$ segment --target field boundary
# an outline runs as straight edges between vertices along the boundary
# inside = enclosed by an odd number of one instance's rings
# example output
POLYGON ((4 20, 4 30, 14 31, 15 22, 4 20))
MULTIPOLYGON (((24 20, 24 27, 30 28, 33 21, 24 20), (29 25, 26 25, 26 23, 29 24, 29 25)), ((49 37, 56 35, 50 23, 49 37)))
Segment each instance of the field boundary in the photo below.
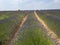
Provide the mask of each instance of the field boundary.
POLYGON ((17 36, 21 28, 22 28, 28 17, 28 15, 26 15, 22 20, 20 24, 19 23, 19 27, 18 25, 16 29, 14 30, 17 30, 13 32, 15 33, 13 33, 11 38, 4 44, 7 45, 14 45, 12 44, 16 41, 14 40, 19 36, 17 36))
POLYGON ((54 41, 55 44, 56 42, 56 45, 60 45, 60 40, 56 34, 52 31, 50 30, 52 29, 49 29, 45 22, 43 22, 45 21, 41 19, 41 16, 40 18, 35 10, 34 13, 34 14, 39 22, 40 22, 40 25, 41 23, 46 30, 44 31, 46 31, 48 36, 54 41))

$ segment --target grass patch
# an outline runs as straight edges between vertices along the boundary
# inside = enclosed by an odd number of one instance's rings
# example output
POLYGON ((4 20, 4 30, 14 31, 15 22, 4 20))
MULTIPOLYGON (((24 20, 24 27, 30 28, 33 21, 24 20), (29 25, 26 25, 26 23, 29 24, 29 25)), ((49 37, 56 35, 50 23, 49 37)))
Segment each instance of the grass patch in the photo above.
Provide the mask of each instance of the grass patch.
POLYGON ((60 18, 60 13, 58 12, 47 12, 47 14, 52 14, 50 15, 56 16, 60 18))
POLYGON ((9 16, 3 15, 1 17, 0 15, 0 20, 5 20, 3 19, 9 18, 9 16))
POLYGON ((40 28, 34 27, 36 28, 27 28, 23 30, 25 31, 21 32, 20 33, 19 38, 17 42, 16 41, 15 45, 54 45, 54 44, 51 39, 47 36, 45 32, 43 32, 41 28, 40 28))
POLYGON ((9 39, 15 30, 15 27, 21 22, 23 17, 24 17, 24 14, 20 14, 22 15, 16 13, 12 14, 11 13, 11 17, 14 17, 11 19, 12 18, 8 18, 10 17, 10 13, 7 15, 0 15, 1 19, 0 17, 0 20, 5 20, 7 17, 8 20, 7 21, 0 24, 0 40, 2 41, 2 45, 8 40, 9 40, 9 39), (14 14, 15 14, 15 15, 14 16, 14 14))

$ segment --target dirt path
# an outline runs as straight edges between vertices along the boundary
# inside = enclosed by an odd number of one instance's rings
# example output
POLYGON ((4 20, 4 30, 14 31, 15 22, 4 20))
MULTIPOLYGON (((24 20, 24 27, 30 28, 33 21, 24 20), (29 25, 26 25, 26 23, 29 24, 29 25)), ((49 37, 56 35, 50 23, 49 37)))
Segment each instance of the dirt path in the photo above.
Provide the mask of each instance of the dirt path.
POLYGON ((11 40, 7 40, 9 41, 4 45, 14 45, 15 40, 19 39, 18 38, 18 35, 20 30, 26 21, 28 16, 28 15, 24 17, 22 21, 16 29, 16 30, 10 39, 11 40))
POLYGON ((54 32, 50 30, 43 20, 39 17, 37 13, 34 11, 34 13, 37 19, 43 26, 46 30, 44 31, 46 31, 48 36, 57 44, 55 45, 60 45, 60 40, 54 32))

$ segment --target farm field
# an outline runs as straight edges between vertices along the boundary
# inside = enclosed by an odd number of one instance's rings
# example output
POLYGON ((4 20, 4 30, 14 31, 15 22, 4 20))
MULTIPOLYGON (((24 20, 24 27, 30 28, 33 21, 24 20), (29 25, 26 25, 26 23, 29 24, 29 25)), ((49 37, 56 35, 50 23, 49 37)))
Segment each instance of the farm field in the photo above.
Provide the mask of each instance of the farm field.
POLYGON ((51 30, 53 33, 57 34, 57 35, 60 39, 60 18, 58 13, 58 15, 54 15, 55 13, 56 12, 51 13, 52 11, 51 12, 47 11, 40 11, 33 10, 29 11, 1 11, 0 14, 0 45, 60 45, 60 43, 56 42, 59 40, 56 41, 54 38, 54 41, 51 37, 52 33, 49 37, 48 34, 49 33, 47 33, 45 28, 47 28, 42 25, 43 23, 42 24, 40 20, 40 23, 39 20, 38 22, 39 18, 37 18, 35 14, 34 13, 35 11, 40 18, 41 16, 41 18, 51 30), (51 14, 53 15, 50 15, 51 14))
POLYGON ((42 26, 38 21, 34 15, 34 13, 29 13, 28 16, 29 14, 27 21, 26 21, 24 26, 23 27, 20 31, 18 35, 18 39, 16 41, 14 45, 54 45, 54 42, 45 34, 47 33, 43 31, 44 29, 43 30, 42 26))
POLYGON ((1 40, 4 45, 6 41, 9 40, 9 39, 12 35, 14 33, 15 29, 18 25, 20 22, 21 24, 22 19, 25 15, 21 13, 13 12, 3 12, 1 13, 0 11, 0 42, 1 40))
POLYGON ((60 37, 60 12, 59 14, 60 11, 44 11, 46 12, 42 11, 43 12, 37 11, 38 15, 42 18, 51 30, 58 35, 59 39, 60 37), (49 15, 45 14, 47 13, 52 13, 49 15), (55 15, 55 13, 56 13, 56 14, 55 15), (54 15, 51 15, 52 14, 54 15), (56 16, 56 17, 55 18, 55 16, 56 16))
POLYGON ((56 16, 60 18, 60 10, 56 10, 47 12, 48 13, 51 15, 56 16))
POLYGON ((60 10, 43 10, 38 12, 45 14, 52 16, 54 16, 60 18, 60 10))

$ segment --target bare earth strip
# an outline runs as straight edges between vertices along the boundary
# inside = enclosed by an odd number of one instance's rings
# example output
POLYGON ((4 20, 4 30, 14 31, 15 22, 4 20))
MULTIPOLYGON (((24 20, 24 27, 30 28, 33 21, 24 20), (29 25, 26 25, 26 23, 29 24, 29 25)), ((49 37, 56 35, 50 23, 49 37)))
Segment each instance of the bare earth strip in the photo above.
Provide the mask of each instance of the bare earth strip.
POLYGON ((47 25, 45 23, 38 15, 35 10, 34 13, 39 22, 41 23, 46 30, 44 31, 46 31, 48 36, 57 44, 55 45, 60 45, 60 40, 57 36, 52 30, 51 32, 51 28, 50 30, 47 25))
POLYGON ((15 40, 19 39, 18 38, 18 35, 20 30, 26 21, 28 16, 28 15, 24 17, 22 21, 16 29, 16 30, 10 39, 5 45, 14 45, 15 40))

